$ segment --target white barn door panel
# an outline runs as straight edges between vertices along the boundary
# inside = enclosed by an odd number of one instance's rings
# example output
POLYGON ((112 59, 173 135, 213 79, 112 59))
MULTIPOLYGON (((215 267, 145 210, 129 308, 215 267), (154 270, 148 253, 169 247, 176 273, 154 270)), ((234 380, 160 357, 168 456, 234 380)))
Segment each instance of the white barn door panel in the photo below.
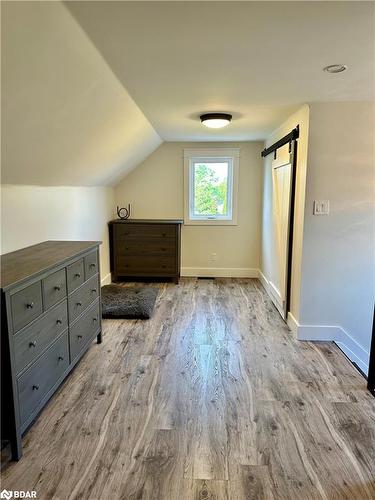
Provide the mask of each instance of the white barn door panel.
POLYGON ((287 293, 290 229, 291 207, 292 177, 293 160, 292 155, 289 151, 289 144, 278 149, 276 158, 272 162, 273 198, 273 217, 276 239, 276 247, 278 274, 278 284, 271 283, 272 291, 272 299, 283 318, 286 319, 287 313, 287 293))

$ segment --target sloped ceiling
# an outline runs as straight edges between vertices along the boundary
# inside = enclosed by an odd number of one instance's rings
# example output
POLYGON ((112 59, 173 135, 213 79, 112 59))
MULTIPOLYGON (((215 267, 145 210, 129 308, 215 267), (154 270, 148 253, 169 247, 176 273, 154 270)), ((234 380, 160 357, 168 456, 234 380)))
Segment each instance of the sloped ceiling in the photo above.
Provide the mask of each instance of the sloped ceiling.
POLYGON ((160 137, 65 6, 59 2, 2 2, 2 184, 59 185, 108 185, 114 183, 142 161, 161 143, 160 137))

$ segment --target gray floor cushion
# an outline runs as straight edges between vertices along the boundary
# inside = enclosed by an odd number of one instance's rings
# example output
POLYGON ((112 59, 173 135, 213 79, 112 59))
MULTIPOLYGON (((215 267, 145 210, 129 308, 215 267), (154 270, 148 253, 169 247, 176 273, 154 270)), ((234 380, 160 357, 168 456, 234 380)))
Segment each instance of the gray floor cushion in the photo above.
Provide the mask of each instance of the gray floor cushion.
POLYGON ((108 318, 149 319, 152 314, 158 293, 158 289, 154 287, 124 287, 114 284, 102 286, 102 314, 103 318, 108 318))

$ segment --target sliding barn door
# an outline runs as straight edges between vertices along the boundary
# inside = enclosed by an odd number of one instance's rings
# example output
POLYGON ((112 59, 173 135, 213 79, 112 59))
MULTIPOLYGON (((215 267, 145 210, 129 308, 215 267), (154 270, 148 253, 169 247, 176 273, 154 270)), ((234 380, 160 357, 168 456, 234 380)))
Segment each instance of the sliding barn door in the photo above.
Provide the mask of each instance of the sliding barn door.
POLYGON ((273 294, 273 300, 282 317, 286 320, 287 314, 288 273, 291 218, 292 185, 293 177, 293 156, 288 143, 277 150, 276 158, 272 162, 273 196, 273 211, 274 225, 276 240, 276 248, 278 275, 278 282, 273 294))

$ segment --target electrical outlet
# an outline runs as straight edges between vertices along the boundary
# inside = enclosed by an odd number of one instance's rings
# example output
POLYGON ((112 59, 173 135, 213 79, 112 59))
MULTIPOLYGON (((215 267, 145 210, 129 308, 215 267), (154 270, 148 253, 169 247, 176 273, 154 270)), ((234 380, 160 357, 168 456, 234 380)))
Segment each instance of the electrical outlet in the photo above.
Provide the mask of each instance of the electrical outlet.
POLYGON ((209 257, 209 262, 214 263, 212 262, 216 262, 217 258, 217 254, 215 253, 211 253, 209 257))
POLYGON ((327 200, 315 200, 313 206, 313 215, 328 215, 329 213, 329 201, 327 200))

